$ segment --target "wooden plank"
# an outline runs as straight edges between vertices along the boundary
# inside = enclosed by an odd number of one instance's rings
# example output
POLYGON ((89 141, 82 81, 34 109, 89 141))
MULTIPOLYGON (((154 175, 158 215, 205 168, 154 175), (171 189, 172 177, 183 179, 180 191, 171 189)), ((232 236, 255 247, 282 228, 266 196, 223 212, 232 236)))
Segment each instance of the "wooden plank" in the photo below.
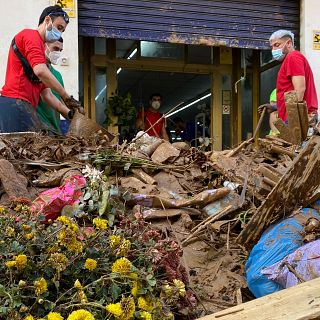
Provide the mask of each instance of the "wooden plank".
POLYGON ((213 150, 222 150, 222 94, 221 87, 222 77, 219 72, 214 72, 212 75, 212 86, 211 107, 211 123, 213 143, 213 150))
POLYGON ((240 234, 237 239, 238 243, 248 245, 255 244, 264 230, 272 223, 277 220, 291 214, 294 209, 300 206, 305 206, 308 201, 318 188, 320 183, 320 174, 319 170, 320 162, 320 136, 313 136, 299 154, 294 160, 291 166, 283 176, 264 201, 250 220, 245 228, 240 234))
POLYGON ((292 143, 291 135, 289 130, 287 126, 285 125, 281 119, 277 119, 274 123, 275 127, 277 128, 280 133, 279 138, 280 138, 290 143, 292 143))
POLYGON ((308 130, 309 124, 308 115, 306 103, 305 102, 303 103, 297 103, 299 115, 301 128, 302 138, 303 142, 307 137, 308 130))
POLYGON ((320 278, 315 279, 261 298, 230 308, 198 319, 199 320, 211 320, 215 319, 224 320, 301 320, 320 319, 320 278))

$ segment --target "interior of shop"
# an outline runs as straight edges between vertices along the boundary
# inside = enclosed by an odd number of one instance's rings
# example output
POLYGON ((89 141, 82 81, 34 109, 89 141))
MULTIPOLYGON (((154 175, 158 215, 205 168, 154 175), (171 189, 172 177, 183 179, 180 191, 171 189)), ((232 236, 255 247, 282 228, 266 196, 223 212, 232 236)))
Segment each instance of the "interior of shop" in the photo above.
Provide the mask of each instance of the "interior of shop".
MULTIPOLYGON (((198 146, 206 139, 213 141, 219 139, 221 149, 229 148, 238 140, 245 140, 252 136, 254 124, 258 117, 257 110, 258 104, 267 102, 269 94, 274 88, 278 66, 270 63, 270 52, 254 50, 225 48, 200 45, 190 45, 127 40, 117 40, 102 38, 87 38, 80 41, 80 57, 89 52, 90 64, 85 67, 84 59, 80 60, 80 97, 85 100, 84 94, 88 85, 87 101, 90 101, 91 115, 99 123, 106 126, 110 125, 106 119, 108 116, 106 112, 111 91, 110 86, 114 86, 117 95, 123 97, 130 97, 130 102, 135 110, 135 117, 125 115, 117 119, 117 127, 120 141, 132 139, 136 133, 135 124, 135 118, 141 110, 146 110, 149 106, 149 98, 152 93, 160 93, 162 97, 162 104, 159 111, 166 116, 166 126, 171 142, 182 141, 174 124, 176 118, 181 118, 184 122, 192 124, 194 129, 193 145, 198 146), (90 78, 86 85, 85 78, 90 78), (109 43, 114 44, 112 49, 109 43)), ((268 122, 266 118, 263 127, 264 132, 268 130, 268 122)))

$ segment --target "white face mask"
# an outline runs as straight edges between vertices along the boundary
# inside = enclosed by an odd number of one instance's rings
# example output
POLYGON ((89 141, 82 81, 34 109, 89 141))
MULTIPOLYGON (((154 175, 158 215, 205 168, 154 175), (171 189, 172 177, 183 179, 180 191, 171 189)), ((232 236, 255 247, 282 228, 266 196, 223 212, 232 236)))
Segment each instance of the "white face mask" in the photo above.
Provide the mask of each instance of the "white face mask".
POLYGON ((49 52, 49 55, 46 51, 46 55, 51 64, 56 65, 58 64, 58 60, 59 60, 61 56, 61 52, 59 51, 50 51, 49 47, 47 45, 47 48, 49 52))
POLYGON ((152 101, 152 108, 155 108, 153 109, 158 110, 159 109, 161 104, 160 103, 159 101, 152 101))

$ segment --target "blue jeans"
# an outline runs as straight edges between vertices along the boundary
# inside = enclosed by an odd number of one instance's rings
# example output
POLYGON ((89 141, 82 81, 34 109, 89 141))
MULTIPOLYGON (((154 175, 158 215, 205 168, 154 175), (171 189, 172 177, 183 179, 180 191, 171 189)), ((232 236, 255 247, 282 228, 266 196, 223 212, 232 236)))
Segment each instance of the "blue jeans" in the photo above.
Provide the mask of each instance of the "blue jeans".
POLYGON ((24 132, 31 131, 36 132, 40 131, 44 129, 44 127, 37 115, 36 110, 32 105, 24 101, 19 99, 11 98, 0 96, 0 133, 24 132))

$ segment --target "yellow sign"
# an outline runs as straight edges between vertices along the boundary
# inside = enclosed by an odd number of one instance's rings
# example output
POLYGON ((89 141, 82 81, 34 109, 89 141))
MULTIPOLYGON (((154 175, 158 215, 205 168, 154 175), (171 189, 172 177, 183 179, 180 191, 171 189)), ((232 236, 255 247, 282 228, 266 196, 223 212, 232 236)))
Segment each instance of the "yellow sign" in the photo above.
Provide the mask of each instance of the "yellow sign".
POLYGON ((320 50, 320 30, 314 30, 313 33, 313 49, 316 50, 320 50))
POLYGON ((55 2, 58 6, 59 4, 69 16, 71 18, 75 18, 76 14, 76 0, 55 0, 55 2))

